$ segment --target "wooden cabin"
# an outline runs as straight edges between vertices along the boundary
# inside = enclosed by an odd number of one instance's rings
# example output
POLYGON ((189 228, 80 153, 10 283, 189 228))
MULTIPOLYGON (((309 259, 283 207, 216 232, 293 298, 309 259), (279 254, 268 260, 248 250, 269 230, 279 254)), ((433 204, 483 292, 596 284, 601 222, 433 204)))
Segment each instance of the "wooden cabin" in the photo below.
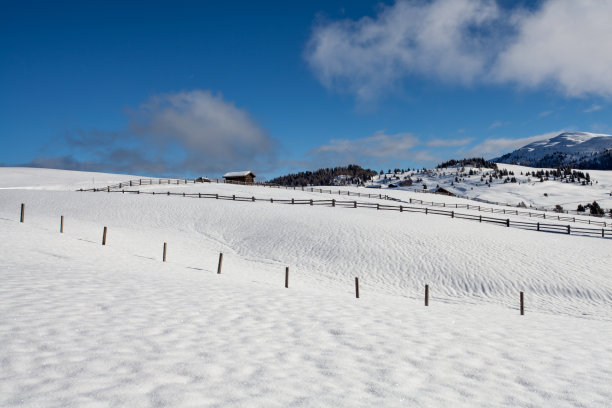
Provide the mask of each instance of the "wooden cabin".
POLYGON ((242 171, 240 172, 230 172, 226 173, 223 177, 227 183, 238 183, 253 184, 256 176, 252 171, 242 171))
POLYGON ((445 195, 455 197, 457 195, 448 190, 441 187, 439 187, 434 190, 435 195, 436 194, 445 195))

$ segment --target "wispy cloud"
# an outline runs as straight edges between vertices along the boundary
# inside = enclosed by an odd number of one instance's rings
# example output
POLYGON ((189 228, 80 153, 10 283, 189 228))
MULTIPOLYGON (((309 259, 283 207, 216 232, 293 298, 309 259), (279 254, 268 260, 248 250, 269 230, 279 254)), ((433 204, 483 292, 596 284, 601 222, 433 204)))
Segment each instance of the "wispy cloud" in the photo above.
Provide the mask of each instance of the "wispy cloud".
POLYGON ((509 125, 511 123, 498 120, 497 120, 492 123, 491 124, 488 128, 490 130, 505 126, 509 125))
POLYGON ((471 148, 468 153, 469 156, 476 156, 488 158, 493 158, 512 151, 533 142, 549 139, 563 132, 563 130, 552 132, 521 138, 489 138, 471 148))
POLYGON ((552 110, 545 110, 547 111, 543 111, 538 114, 538 118, 543 118, 551 115, 551 114, 555 112, 552 110))
POLYGON ((473 141, 473 138, 463 138, 461 139, 434 139, 425 143, 427 146, 434 147, 455 147, 467 145, 473 141))
POLYGON ((608 52, 612 29, 608 16, 612 15, 612 1, 599 1, 547 0, 534 9, 502 9, 492 0, 436 0, 425 2, 410 2, 402 0, 388 6, 381 6, 376 17, 364 17, 358 20, 317 20, 305 50, 305 57, 312 70, 324 86, 356 95, 360 101, 375 99, 388 92, 392 92, 404 77, 425 77, 458 84, 487 83, 513 83, 526 88, 551 84, 567 96, 581 96, 589 94, 612 97, 612 52, 608 52), (567 27, 580 27, 580 30, 568 30, 567 27))
POLYGON ((585 113, 589 113, 598 111, 604 108, 602 106, 597 104, 593 104, 592 106, 588 108, 583 111, 585 113))
POLYGON ((278 145, 257 123, 246 111, 223 99, 222 95, 215 95, 208 91, 194 90, 182 92, 155 95, 136 108, 128 111, 128 127, 119 131, 106 132, 97 130, 85 131, 80 130, 68 132, 59 143, 69 153, 59 156, 51 155, 33 160, 31 165, 42 167, 51 167, 80 170, 94 170, 124 172, 142 172, 158 174, 217 173, 238 168, 252 168, 261 171, 269 170, 276 164, 278 145))
POLYGON ((380 130, 373 135, 368 137, 353 139, 333 139, 328 144, 322 145, 309 151, 307 155, 316 158, 320 160, 324 159, 332 163, 345 163, 368 161, 377 161, 405 159, 412 155, 412 149, 419 143, 418 139, 409 133, 387 134, 380 130))

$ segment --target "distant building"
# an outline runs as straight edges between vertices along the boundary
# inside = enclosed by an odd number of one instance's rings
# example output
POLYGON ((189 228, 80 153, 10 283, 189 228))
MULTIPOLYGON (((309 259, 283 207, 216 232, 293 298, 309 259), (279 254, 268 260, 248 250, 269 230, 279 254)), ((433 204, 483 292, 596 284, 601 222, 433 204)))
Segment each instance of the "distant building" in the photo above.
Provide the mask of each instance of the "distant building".
POLYGON ((230 172, 226 173, 223 177, 227 183, 238 183, 253 184, 256 176, 252 171, 242 171, 238 172, 230 172))
POLYGON ((434 189, 434 193, 437 194, 451 196, 456 197, 456 194, 452 193, 452 192, 441 187, 437 187, 439 188, 434 189))

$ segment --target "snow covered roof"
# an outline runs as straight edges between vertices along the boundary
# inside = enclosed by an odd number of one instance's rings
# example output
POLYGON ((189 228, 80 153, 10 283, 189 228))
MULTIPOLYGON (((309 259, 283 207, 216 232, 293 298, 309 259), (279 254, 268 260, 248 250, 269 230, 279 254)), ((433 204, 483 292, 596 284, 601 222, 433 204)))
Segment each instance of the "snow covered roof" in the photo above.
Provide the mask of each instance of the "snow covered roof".
POLYGON ((248 170, 250 171, 231 172, 229 172, 223 175, 224 178, 243 177, 247 176, 248 175, 253 175, 251 176, 255 177, 255 175, 252 171, 248 170))

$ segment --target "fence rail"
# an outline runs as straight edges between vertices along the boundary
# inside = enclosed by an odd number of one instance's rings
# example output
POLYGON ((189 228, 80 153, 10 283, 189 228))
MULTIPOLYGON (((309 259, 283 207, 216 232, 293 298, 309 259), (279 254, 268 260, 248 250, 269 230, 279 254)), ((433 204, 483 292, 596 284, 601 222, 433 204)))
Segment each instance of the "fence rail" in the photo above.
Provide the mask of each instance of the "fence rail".
MULTIPOLYGON (((471 204, 448 203, 418 200, 410 198, 408 203, 426 206, 472 210, 474 211, 495 213, 507 215, 513 215, 577 223, 607 227, 610 222, 579 218, 567 216, 563 216, 559 213, 553 211, 553 216, 548 210, 535 209, 542 212, 521 211, 517 207, 509 204, 497 203, 479 199, 472 198, 473 201, 484 202, 496 205, 512 207, 517 209, 507 209, 487 207, 471 204)), ((217 183, 241 185, 255 185, 265 187, 301 191, 342 196, 343 195, 364 198, 370 198, 401 202, 406 202, 404 201, 381 193, 375 194, 317 188, 311 187, 291 187, 261 183, 247 183, 215 179, 208 182, 217 183)), ((138 179, 107 186, 102 188, 81 189, 78 191, 88 191, 95 192, 108 191, 108 192, 130 186, 155 185, 180 185, 200 183, 194 180, 188 179, 138 179)), ((429 192, 426 190, 415 190, 415 192, 429 192)), ((593 215, 585 214, 581 216, 596 217, 593 215)), ((463 198, 467 199, 467 197, 458 197, 463 198)))
MULTIPOLYGON (((162 192, 119 189, 108 189, 93 189, 81 191, 106 191, 110 193, 159 195, 166 196, 178 196, 194 198, 202 198, 248 202, 265 202, 294 205, 322 205, 334 207, 353 208, 366 208, 387 211, 421 213, 475 221, 510 227, 550 233, 561 233, 571 235, 593 236, 610 239, 612 238, 612 228, 606 233, 606 229, 572 227, 568 225, 526 222, 510 220, 510 218, 500 218, 469 214, 437 208, 417 207, 409 205, 397 205, 334 199, 323 200, 303 199, 290 199, 258 198, 251 196, 226 195, 209 193, 162 192)), ((466 208, 464 204, 454 208, 466 208)))

